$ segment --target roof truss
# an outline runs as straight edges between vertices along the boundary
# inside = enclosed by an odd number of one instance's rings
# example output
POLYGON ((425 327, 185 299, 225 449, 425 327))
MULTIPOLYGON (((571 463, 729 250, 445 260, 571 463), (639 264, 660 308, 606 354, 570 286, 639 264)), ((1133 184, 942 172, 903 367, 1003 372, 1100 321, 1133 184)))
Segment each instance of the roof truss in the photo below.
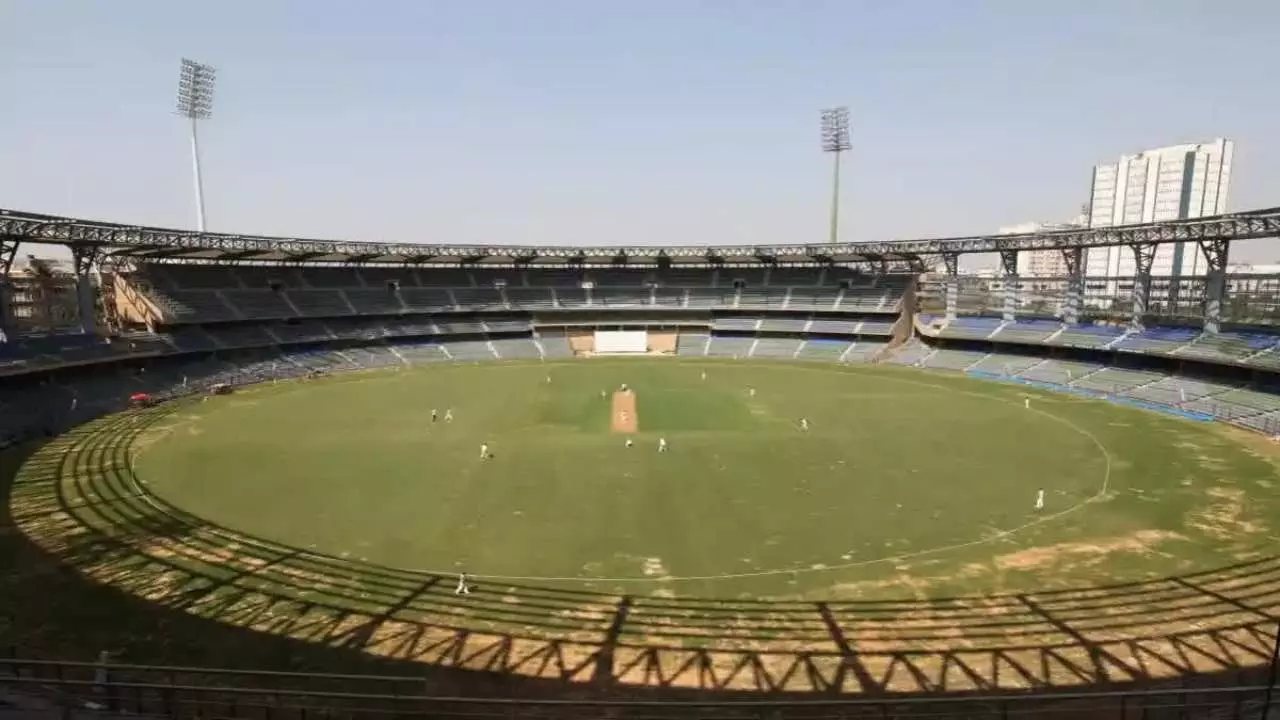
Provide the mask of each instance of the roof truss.
POLYGON ((254 261, 441 264, 464 263, 518 264, 652 264, 659 261, 677 264, 714 263, 870 263, 891 262, 920 263, 922 257, 970 253, 1233 240, 1280 236, 1280 207, 1204 218, 1105 228, 1090 228, 1021 234, 855 243, 793 244, 742 246, 577 247, 567 246, 450 245, 334 241, 208 233, 118 224, 0 209, 0 236, 15 242, 97 246, 100 250, 128 256, 249 262, 254 261))

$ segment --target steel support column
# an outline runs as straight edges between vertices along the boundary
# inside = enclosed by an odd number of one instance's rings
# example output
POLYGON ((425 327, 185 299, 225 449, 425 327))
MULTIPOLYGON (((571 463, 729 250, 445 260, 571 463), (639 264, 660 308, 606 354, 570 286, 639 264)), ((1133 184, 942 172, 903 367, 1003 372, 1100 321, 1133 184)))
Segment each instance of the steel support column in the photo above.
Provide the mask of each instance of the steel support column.
POLYGON ((1134 328, 1142 328, 1144 319, 1147 313, 1147 306, 1150 295, 1151 281, 1151 271, 1157 247, 1155 244, 1136 244, 1130 246, 1134 254, 1135 266, 1135 271, 1132 294, 1133 304, 1131 324, 1134 328))
POLYGON ((945 287, 945 296, 946 318, 947 322, 955 321, 957 315, 958 297, 958 267, 959 253, 944 253, 942 257, 945 265, 946 274, 945 287))
POLYGON ((95 246, 72 246, 73 265, 76 279, 77 306, 82 333, 91 334, 96 332, 95 290, 93 286, 92 271, 99 258, 99 249, 95 246))
POLYGON ((1206 276, 1204 315, 1204 331, 1215 334, 1220 332, 1222 319, 1222 308, 1226 287, 1226 269, 1228 260, 1230 240, 1222 239, 1199 240, 1199 246, 1207 259, 1208 269, 1206 276))
POLYGON ((1000 250, 1000 256, 1003 273, 1004 287, 1004 301, 1002 317, 1004 321, 1011 322, 1016 319, 1018 298, 1019 280, 1017 263, 1019 254, 1017 250, 1000 250))
POLYGON ((1083 305, 1084 279, 1084 255, 1083 248, 1066 248, 1061 251, 1068 273, 1065 301, 1063 311, 1063 321, 1069 325, 1079 324, 1080 314, 1083 305))
POLYGON ((8 337, 13 326, 13 322, 10 297, 11 287, 9 280, 10 273, 19 247, 19 241, 15 238, 0 236, 0 339, 8 337))

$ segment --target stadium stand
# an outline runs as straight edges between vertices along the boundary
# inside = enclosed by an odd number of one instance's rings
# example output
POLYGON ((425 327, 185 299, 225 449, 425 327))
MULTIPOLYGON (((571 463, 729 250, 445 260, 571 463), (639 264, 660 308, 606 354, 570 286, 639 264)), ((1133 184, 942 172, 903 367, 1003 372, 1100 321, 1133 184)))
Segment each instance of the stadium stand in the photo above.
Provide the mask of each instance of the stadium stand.
POLYGON ((1100 370, 1102 365, 1083 362, 1046 359, 1017 374, 1021 378, 1045 383, 1065 386, 1077 379, 1100 370))
POLYGON ((919 361, 920 366, 933 369, 965 370, 983 360, 988 354, 980 351, 956 350, 941 347, 919 361))
POLYGON ((1169 353, 1189 345, 1202 332, 1198 329, 1192 328, 1146 328, 1140 332, 1136 332, 1125 335, 1115 344, 1110 346, 1117 350, 1125 352, 1137 352, 1146 354, 1169 353))
POLYGON ((1081 325, 1065 327, 1062 332, 1045 340, 1049 344, 1082 348, 1101 348, 1113 343, 1123 336, 1125 332, 1124 328, 1103 324, 1081 325))
POLYGON ((567 358, 573 356, 573 352, 570 346, 568 339, 563 331, 543 331, 535 341, 540 345, 545 357, 552 358, 567 358))
POLYGON ((840 361, 853 344, 848 340, 840 340, 820 338, 804 340, 795 356, 800 359, 817 360, 824 360, 834 362, 840 361))
POLYGON ((1162 374, 1111 367, 1104 367, 1097 371, 1076 379, 1068 383, 1073 387, 1099 391, 1104 393, 1115 394, 1122 394, 1139 387, 1151 384, 1164 377, 1162 374))
POLYGON ((375 315, 387 315, 403 312, 407 309, 394 289, 374 289, 350 288, 342 291, 356 314, 375 315))
POLYGON ((976 363, 967 369, 974 372, 983 372, 997 375, 1014 376, 1041 362, 1043 358, 992 353, 985 356, 976 363))
POLYGON ((751 317, 749 318, 739 317, 716 318, 712 326, 714 330, 725 331, 743 331, 748 332, 759 330, 763 321, 759 318, 751 317))
POLYGON ((1228 332, 1215 336, 1201 334, 1191 343, 1175 350, 1171 354, 1181 357, 1216 362, 1248 362, 1265 354, 1269 355, 1275 350, 1277 343, 1277 336, 1258 333, 1228 332))
POLYGON ((868 319, 860 322, 855 328, 855 332, 859 334, 882 335, 890 334, 894 323, 880 320, 872 320, 868 319))
POLYGON ((706 351, 710 338, 710 334, 706 332, 692 331, 680 331, 677 341, 677 355, 704 355, 706 351))
POLYGON ((839 359, 842 362, 856 363, 861 362, 872 362, 880 353, 888 348, 888 343, 871 339, 858 338, 842 354, 839 359))
POLYGON ((454 359, 452 355, 448 354, 441 344, 427 341, 397 343, 390 348, 408 363, 431 362, 444 361, 454 359))
POLYGON ((802 317, 771 317, 767 318, 762 318, 758 329, 769 332, 787 332, 796 333, 805 331, 810 323, 809 319, 802 317))
POLYGON ((849 319, 815 318, 809 326, 808 330, 813 333, 818 334, 855 334, 858 330, 861 321, 849 319))
POLYGON ((512 360, 519 359, 536 359, 542 357, 542 353, 538 347, 531 338, 507 338, 490 341, 493 351, 500 359, 512 360))
POLYGON ((750 357, 761 358, 792 358, 798 353, 800 341, 795 338, 761 337, 756 339, 750 353, 750 357))
POLYGON ((705 354, 709 356, 744 358, 750 354, 755 341, 753 337, 729 336, 712 336, 711 341, 708 346, 705 354))
POLYGON ((887 362, 900 365, 915 366, 922 362, 935 350, 931 347, 918 340, 912 340, 898 348, 886 358, 887 362))
POLYGON ((938 334, 939 337, 948 338, 971 339, 987 339, 1000 328, 1003 323, 999 318, 973 317, 966 317, 962 316, 945 325, 938 334))
POLYGON ((1062 330, 1063 326, 1060 322, 1041 320, 1021 320, 1012 323, 1006 322, 994 331, 992 338, 1002 342, 1013 342, 1040 343, 1062 330))

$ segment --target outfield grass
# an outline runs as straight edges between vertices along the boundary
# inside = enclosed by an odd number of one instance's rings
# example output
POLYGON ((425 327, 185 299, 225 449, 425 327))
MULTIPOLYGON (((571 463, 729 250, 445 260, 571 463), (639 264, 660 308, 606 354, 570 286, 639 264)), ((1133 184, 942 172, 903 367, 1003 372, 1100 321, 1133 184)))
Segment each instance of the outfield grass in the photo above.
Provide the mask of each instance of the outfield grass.
POLYGON ((398 568, 443 572, 466 570, 491 583, 523 582, 610 592, 686 596, 861 597, 938 596, 1098 584, 1195 571, 1267 552, 1280 503, 1275 497, 1276 469, 1260 448, 1251 450, 1219 428, 1114 405, 969 379, 898 368, 643 359, 583 361, 559 364, 452 365, 267 386, 187 406, 135 446, 135 475, 156 496, 211 522, 287 545, 398 568), (636 390, 640 430, 630 450, 610 428, 611 391, 624 382, 636 390), (430 422, 430 409, 454 410, 454 423, 430 422), (1038 488, 1048 495, 1044 511, 1032 509, 1038 488), (487 443, 495 456, 480 463, 479 444, 487 443), (670 441, 670 453, 654 452, 659 436, 670 441), (812 424, 809 433, 797 429, 801 416, 812 424))

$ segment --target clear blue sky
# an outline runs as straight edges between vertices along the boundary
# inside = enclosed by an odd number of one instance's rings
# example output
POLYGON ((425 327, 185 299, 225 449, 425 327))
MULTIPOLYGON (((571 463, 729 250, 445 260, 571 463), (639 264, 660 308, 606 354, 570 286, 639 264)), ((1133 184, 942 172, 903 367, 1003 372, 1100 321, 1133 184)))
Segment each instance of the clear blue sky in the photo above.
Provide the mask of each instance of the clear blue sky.
MULTIPOLYGON (((0 206, 186 228, 194 223, 186 127, 171 113, 179 57, 188 56, 220 68, 215 116, 202 130, 210 230, 396 241, 635 244, 822 241, 825 234, 830 164, 818 149, 817 112, 827 105, 852 107, 854 150, 847 156, 844 239, 865 240, 986 232, 1026 220, 1066 220, 1087 198, 1092 164, 1147 147, 1226 136, 1237 141, 1231 208, 1280 205, 1279 2, 1151 0, 868 1, 524 0, 449 2, 223 0, 196 4, 169 0, 0 0, 0 206)), ((1280 251, 1263 248, 1240 259, 1280 260, 1280 251)))

